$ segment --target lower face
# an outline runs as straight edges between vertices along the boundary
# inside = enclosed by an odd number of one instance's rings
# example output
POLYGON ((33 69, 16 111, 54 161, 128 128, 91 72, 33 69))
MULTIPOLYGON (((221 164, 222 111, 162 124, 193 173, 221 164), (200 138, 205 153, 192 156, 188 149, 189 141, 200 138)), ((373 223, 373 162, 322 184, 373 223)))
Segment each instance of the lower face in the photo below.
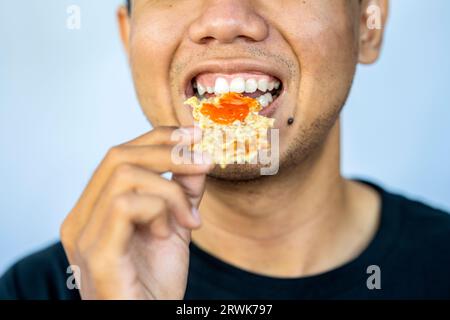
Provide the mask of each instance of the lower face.
MULTIPOLYGON (((153 1, 135 0, 131 23, 130 46, 130 59, 137 95, 144 112, 153 126, 189 126, 194 124, 190 108, 182 103, 192 95, 209 96, 226 91, 242 92, 259 99, 266 105, 261 114, 275 119, 275 128, 279 130, 280 171, 290 167, 299 165, 320 148, 337 119, 351 87, 357 61, 358 47, 359 9, 358 2, 350 0, 282 0, 237 1, 165 0, 153 1), (240 21, 238 17, 249 17, 261 30, 254 31, 257 39, 246 38, 245 27, 242 34, 226 41, 216 37, 230 34, 219 28, 227 28, 226 22, 248 23, 249 19, 240 21), (233 20, 226 12, 232 12, 237 18, 233 20), (225 25, 214 25, 213 21, 218 21, 225 25), (293 118, 294 122, 289 125, 288 118, 293 118)), ((260 177, 259 165, 231 165, 224 169, 216 168, 211 175, 217 178, 232 180, 253 179, 260 177)))

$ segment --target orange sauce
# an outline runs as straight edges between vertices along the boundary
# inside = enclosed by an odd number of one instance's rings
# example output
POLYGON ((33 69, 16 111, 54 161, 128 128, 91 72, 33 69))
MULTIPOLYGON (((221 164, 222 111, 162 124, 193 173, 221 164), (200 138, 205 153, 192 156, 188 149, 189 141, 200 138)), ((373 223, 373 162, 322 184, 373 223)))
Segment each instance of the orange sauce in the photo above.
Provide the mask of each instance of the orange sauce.
POLYGON ((200 111, 203 115, 208 116, 213 121, 219 124, 227 125, 232 123, 237 120, 243 122, 248 115, 252 107, 256 107, 258 102, 254 98, 246 97, 241 94, 235 93, 228 93, 220 97, 217 104, 205 103, 202 107, 200 111))

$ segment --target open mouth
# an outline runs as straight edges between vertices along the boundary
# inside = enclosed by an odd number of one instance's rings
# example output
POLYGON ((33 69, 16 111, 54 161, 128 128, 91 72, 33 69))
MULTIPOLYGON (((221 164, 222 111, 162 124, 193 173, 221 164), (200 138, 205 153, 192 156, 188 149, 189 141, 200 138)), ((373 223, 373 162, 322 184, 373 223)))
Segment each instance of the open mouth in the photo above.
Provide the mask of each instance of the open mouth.
POLYGON ((215 73, 203 73, 199 74, 192 79, 188 85, 186 92, 187 98, 195 96, 200 100, 209 98, 231 92, 241 94, 256 99, 261 105, 262 109, 259 113, 262 115, 267 116, 273 113, 275 108, 275 102, 281 94, 283 90, 283 85, 281 80, 273 76, 259 72, 248 72, 244 73, 235 73, 231 74, 215 73))

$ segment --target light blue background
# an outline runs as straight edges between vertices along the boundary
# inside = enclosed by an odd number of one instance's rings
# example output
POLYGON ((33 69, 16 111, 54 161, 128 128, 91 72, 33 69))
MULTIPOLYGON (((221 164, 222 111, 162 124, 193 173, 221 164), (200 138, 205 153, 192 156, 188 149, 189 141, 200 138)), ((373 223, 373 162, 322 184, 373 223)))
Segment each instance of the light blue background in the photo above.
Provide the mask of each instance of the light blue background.
MULTIPOLYGON (((136 101, 125 57, 119 41, 115 19, 115 9, 122 0, 69 1, 63 0, 0 0, 0 269, 0 273, 16 259, 57 239, 60 223, 76 201, 93 171, 109 147, 138 135, 149 129, 136 101), (78 4, 82 10, 81 30, 73 31, 66 29, 67 5, 78 4)), ((343 130, 343 170, 346 175, 369 178, 389 188, 426 201, 435 206, 450 210, 450 89, 450 0, 393 0, 384 51, 380 61, 374 66, 359 68, 352 93, 344 113, 343 130)))

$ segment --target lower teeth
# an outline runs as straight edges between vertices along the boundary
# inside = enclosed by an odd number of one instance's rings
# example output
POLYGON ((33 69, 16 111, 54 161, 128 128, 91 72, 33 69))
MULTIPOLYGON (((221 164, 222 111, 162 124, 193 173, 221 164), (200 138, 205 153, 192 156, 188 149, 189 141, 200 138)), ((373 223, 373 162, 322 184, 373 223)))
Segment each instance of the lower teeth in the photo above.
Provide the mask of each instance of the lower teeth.
MULTIPOLYGON (((272 92, 268 92, 266 93, 254 98, 259 102, 263 109, 269 106, 273 101, 275 99, 278 97, 278 92, 270 93, 272 92)), ((197 97, 201 100, 205 98, 205 94, 213 94, 213 92, 209 92, 209 90, 202 94, 201 94, 197 90, 197 97)))
POLYGON ((264 108, 271 104, 273 101, 273 97, 271 93, 267 93, 263 95, 262 95, 259 97, 257 99, 261 106, 264 108))

